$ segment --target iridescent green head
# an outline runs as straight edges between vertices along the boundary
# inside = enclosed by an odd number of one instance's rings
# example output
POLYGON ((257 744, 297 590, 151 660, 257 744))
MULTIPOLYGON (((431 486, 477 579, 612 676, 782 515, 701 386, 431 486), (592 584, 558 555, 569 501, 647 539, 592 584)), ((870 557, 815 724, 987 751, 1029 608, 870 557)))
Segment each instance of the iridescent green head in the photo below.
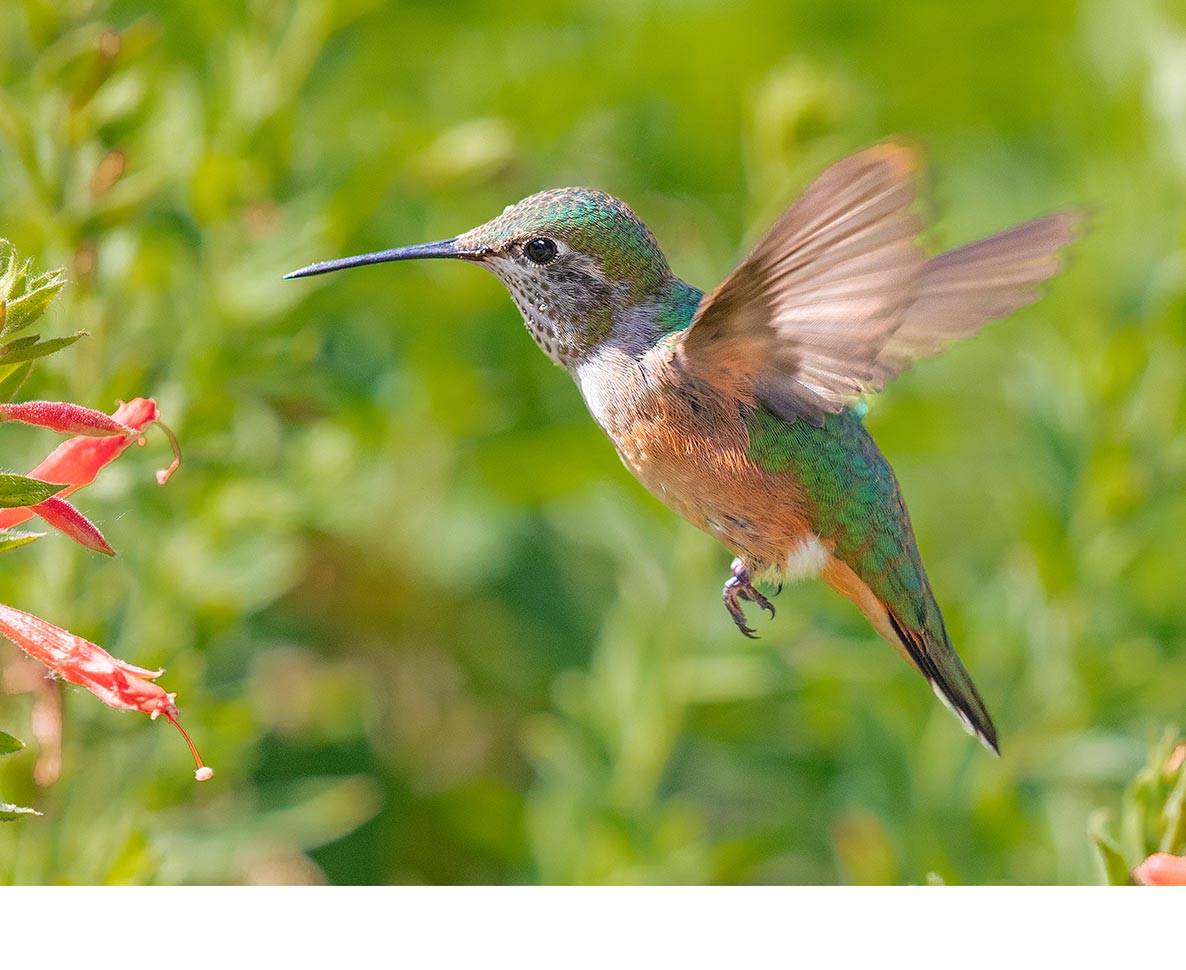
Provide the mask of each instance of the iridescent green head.
POLYGON ((478 263, 502 280, 514 298, 534 339, 551 359, 570 369, 611 338, 629 342, 638 321, 649 314, 638 312, 668 299, 673 277, 652 233, 623 201, 587 187, 543 191, 507 208, 500 216, 456 238, 312 265, 285 278, 304 276, 371 263, 423 258, 457 258, 478 263))

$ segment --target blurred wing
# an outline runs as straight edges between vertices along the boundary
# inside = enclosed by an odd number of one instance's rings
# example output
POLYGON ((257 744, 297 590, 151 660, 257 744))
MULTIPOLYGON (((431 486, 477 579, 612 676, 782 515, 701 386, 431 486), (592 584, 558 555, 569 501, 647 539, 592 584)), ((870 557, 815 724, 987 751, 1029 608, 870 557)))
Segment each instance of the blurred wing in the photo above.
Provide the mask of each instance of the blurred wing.
POLYGON ((825 412, 841 412, 847 399, 871 387, 881 353, 914 298, 924 258, 915 241, 920 227, 910 210, 915 196, 916 157, 911 150, 896 144, 881 144, 845 159, 826 170, 788 210, 735 271, 703 301, 676 351, 693 374, 744 397, 759 396, 786 417, 806 416, 818 422, 825 412))
POLYGON ((916 359, 941 354, 949 342, 976 334, 989 320, 1004 316, 1040 297, 1037 285, 1054 275, 1061 266, 1060 250, 1074 239, 1081 217, 1073 213, 1061 213, 1034 220, 980 241, 953 250, 928 260, 917 283, 917 295, 878 358, 872 389, 880 389, 887 381, 910 368, 916 359))

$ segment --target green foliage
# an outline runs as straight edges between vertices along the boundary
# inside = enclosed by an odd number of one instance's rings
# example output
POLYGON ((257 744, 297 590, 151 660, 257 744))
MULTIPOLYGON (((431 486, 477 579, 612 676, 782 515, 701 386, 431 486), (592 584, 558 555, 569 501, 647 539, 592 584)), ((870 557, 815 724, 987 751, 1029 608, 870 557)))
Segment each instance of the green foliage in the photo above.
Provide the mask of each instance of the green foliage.
POLYGON ((31 372, 32 361, 12 367, 6 367, 2 368, 3 375, 0 379, 0 402, 9 402, 18 393, 31 372))
MULTIPOLYGON (((14 246, 7 239, 0 239, 0 338, 22 331, 39 321, 53 303, 65 284, 64 270, 58 269, 37 275, 30 275, 33 262, 31 258, 22 262, 14 246)), ((42 341, 40 335, 26 335, 0 344, 0 393, 7 401, 19 388, 30 371, 24 365, 68 347, 87 334, 79 332, 71 336, 42 341)))
POLYGON ((34 533, 12 529, 0 530, 0 552, 5 552, 28 544, 43 537, 46 533, 34 533))
MULTIPOLYGON (((19 820, 30 815, 40 814, 33 809, 0 802, 0 822, 7 822, 19 820)), ((0 757, 18 752, 25 747, 24 743, 6 732, 0 731, 0 757)))
MULTIPOLYGON (((1186 24, 1156 0, 890 4, 825 0, 443 5, 317 0, 278 4, 23 0, 0 6, 0 228, 23 251, 69 276, 46 329, 94 335, 28 373, 21 393, 97 406, 152 393, 181 439, 187 460, 165 489, 155 486, 153 449, 133 449, 83 495, 121 557, 103 562, 55 535, 0 575, 0 601, 43 615, 143 666, 163 664, 217 778, 197 787, 173 737, 66 693, 62 780, 40 787, 33 750, 0 766, 0 791, 46 813, 39 824, 6 828, 0 882, 817 882, 1080 883, 1097 879, 1086 824, 1097 804, 1116 804, 1154 726, 1180 719, 1186 636, 1180 593, 1186 523, 1186 236, 1186 115, 1175 80, 1186 24), (949 631, 1002 730, 1002 761, 986 755, 849 605, 816 583, 785 590, 755 645, 737 635, 718 600, 730 556, 658 505, 626 474, 566 377, 533 348, 501 286, 466 265, 393 265, 286 283, 281 275, 311 261, 455 235, 543 187, 590 184, 626 199, 652 227, 681 277, 710 288, 813 174, 845 153, 901 131, 927 147, 934 249, 959 244, 1060 207, 1086 206, 1094 223, 1043 300, 897 380, 873 405, 866 423, 896 470, 949 631)), ((44 432, 5 427, 5 471, 30 469, 45 453, 44 432)), ((0 694, 0 723, 25 734, 29 696, 0 694)), ((17 370, 0 373, 0 396, 14 393, 17 370)))
POLYGON ((0 508, 25 507, 39 504, 66 487, 62 484, 49 483, 19 475, 0 473, 0 508))
POLYGON ((1114 827, 1111 813, 1103 808, 1092 815, 1089 828, 1090 835, 1105 882, 1114 885, 1132 884, 1131 872, 1145 859, 1156 852, 1180 856, 1186 853, 1186 743, 1181 740, 1176 729, 1169 729, 1151 746, 1148 764, 1137 774, 1124 791, 1118 824, 1114 827))
POLYGON ((79 331, 67 337, 53 338, 43 341, 36 335, 19 338, 0 346, 0 367, 17 365, 44 357, 57 352, 73 344, 83 337, 89 335, 84 331, 79 331))
POLYGON ((38 320, 49 308, 65 284, 64 270, 60 269, 34 276, 28 275, 33 264, 31 259, 21 262, 12 244, 6 238, 0 240, 0 336, 6 336, 24 329, 38 320))

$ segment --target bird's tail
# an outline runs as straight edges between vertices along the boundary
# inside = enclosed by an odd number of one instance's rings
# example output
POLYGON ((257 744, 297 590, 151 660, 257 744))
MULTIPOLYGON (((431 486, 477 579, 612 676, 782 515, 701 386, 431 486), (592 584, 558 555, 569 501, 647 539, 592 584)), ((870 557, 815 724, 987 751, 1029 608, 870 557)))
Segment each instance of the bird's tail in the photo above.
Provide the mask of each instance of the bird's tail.
POLYGON ((932 600, 929 605, 935 621, 916 629, 902 622, 893 611, 887 608, 888 621, 907 658, 929 682, 935 694, 959 719, 969 733, 979 739, 984 746, 995 754, 1000 755, 996 727, 968 672, 951 644, 937 606, 932 600))
POLYGON ((907 524, 901 547, 886 569, 879 571, 863 570, 870 583, 847 563, 834 557, 825 568, 823 577, 837 592, 853 601, 863 612, 877 631, 895 647, 901 655, 925 677, 940 700, 959 718, 965 729, 994 754, 1000 754, 995 725, 968 672, 950 642, 941 613, 929 586, 907 524))
POLYGON ((817 518, 831 546, 832 557, 824 567, 823 578, 839 592, 854 602, 874 626, 928 681, 941 700, 956 713, 967 729, 992 751, 999 754, 996 730, 983 702, 952 645, 926 575, 905 504, 892 470, 857 418, 849 414, 825 426, 824 446, 836 439, 844 445, 836 462, 839 478, 828 501, 817 509, 817 518))

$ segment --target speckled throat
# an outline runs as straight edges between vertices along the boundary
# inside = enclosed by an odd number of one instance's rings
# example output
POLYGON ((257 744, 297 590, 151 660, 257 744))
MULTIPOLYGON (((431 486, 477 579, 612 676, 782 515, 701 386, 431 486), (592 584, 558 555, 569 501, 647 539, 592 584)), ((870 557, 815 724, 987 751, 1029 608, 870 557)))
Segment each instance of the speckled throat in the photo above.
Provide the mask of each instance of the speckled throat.
POLYGON ((615 303, 625 297, 624 287, 607 282, 590 267, 581 273, 580 288, 575 290, 564 276, 575 276, 576 269, 566 268, 566 273, 554 273, 545 278, 509 259, 492 259, 481 264, 503 282, 521 312, 526 328, 541 350, 558 365, 570 369, 611 336, 615 303), (580 300, 574 298, 574 293, 580 293, 580 300))

